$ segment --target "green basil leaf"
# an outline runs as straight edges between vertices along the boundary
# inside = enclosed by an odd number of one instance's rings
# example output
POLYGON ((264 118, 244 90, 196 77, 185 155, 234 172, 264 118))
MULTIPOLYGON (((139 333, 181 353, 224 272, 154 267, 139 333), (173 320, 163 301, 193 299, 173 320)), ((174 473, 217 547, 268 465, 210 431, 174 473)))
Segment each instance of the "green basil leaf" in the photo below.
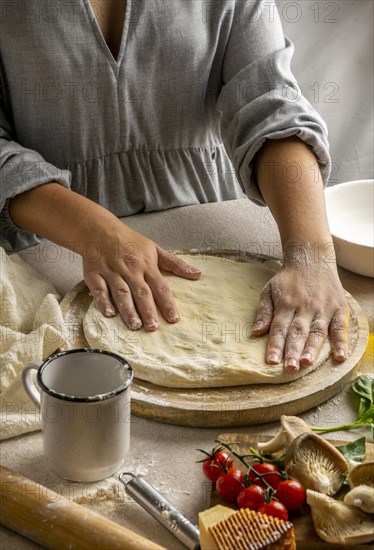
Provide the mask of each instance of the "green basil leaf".
POLYGON ((356 462, 361 462, 364 458, 366 450, 365 443, 365 436, 356 440, 345 445, 335 447, 341 452, 341 453, 345 458, 348 461, 352 460, 356 462))
POLYGON ((364 398, 368 400, 370 404, 374 404, 374 379, 366 375, 362 375, 357 378, 353 381, 352 386, 353 391, 364 398))
POLYGON ((370 401, 369 403, 368 399, 361 397, 360 399, 358 413, 358 417, 361 418, 364 413, 368 410, 370 406, 370 401))
POLYGON ((359 421, 364 421, 374 423, 374 404, 373 404, 365 411, 359 419, 359 421))

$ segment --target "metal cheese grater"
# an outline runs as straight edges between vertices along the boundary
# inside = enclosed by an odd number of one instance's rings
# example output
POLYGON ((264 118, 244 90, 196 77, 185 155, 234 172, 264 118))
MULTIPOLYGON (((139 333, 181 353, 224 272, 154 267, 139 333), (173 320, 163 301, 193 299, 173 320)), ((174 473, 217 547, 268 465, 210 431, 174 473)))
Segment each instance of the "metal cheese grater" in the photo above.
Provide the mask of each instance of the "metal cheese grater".
POLYGON ((143 477, 138 477, 129 472, 124 472, 120 474, 119 479, 124 486, 127 493, 139 504, 173 534, 190 550, 197 550, 200 548, 199 539, 199 529, 186 518, 164 497, 149 483, 143 477), (130 476, 130 481, 126 481, 122 478, 126 476, 130 476))

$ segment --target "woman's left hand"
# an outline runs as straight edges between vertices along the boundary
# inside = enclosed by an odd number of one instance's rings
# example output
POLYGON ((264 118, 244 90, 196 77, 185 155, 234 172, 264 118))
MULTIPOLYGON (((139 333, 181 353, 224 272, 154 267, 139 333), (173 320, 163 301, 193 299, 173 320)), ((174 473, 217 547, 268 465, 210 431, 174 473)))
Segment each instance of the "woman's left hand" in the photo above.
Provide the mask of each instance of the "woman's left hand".
POLYGON ((285 263, 281 270, 266 285, 260 295, 260 301, 252 334, 258 336, 269 332, 266 355, 266 361, 271 364, 277 364, 283 361, 287 371, 298 371, 300 367, 310 365, 316 360, 328 334, 332 345, 334 357, 339 363, 347 358, 347 341, 350 310, 337 271, 336 264, 322 259, 316 261, 304 257, 304 261, 293 261, 285 263))

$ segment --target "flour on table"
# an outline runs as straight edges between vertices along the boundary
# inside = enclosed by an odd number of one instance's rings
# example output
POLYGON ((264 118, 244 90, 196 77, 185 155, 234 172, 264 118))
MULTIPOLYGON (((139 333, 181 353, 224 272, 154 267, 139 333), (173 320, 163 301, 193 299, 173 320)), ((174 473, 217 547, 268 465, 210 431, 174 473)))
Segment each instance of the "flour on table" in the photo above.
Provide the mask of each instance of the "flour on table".
POLYGON ((170 324, 159 315, 159 328, 154 332, 147 333, 144 328, 134 332, 126 328, 118 314, 112 318, 105 318, 93 302, 89 307, 83 323, 86 338, 90 346, 115 352, 126 358, 133 367, 136 377, 161 386, 181 388, 223 387, 241 385, 271 383, 276 384, 292 381, 309 373, 325 361, 330 351, 330 343, 326 342, 315 364, 296 373, 285 372, 283 365, 270 365, 265 362, 267 336, 257 337, 251 336, 261 290, 275 273, 261 263, 238 262, 214 256, 180 255, 184 260, 203 271, 200 280, 190 281, 165 272, 165 277, 173 292, 181 317, 178 323, 170 324))
POLYGON ((99 509, 103 513, 109 513, 113 511, 121 509, 129 503, 134 502, 124 489, 123 485, 119 482, 115 482, 105 486, 95 486, 85 490, 83 494, 72 499, 75 503, 99 509))

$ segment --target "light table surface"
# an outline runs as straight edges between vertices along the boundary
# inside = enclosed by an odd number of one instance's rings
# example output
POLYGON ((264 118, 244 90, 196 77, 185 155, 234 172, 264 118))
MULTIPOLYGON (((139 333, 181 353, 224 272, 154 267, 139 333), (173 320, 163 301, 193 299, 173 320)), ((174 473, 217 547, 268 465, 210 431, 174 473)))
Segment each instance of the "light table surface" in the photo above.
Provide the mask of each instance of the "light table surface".
MULTIPOLYGON (((205 248, 244 250, 280 257, 280 242, 276 225, 268 209, 259 207, 247 200, 241 200, 180 208, 158 213, 134 216, 125 220, 128 225, 170 250, 207 249, 205 248)), ((127 470, 132 470, 142 474, 193 522, 197 522, 197 513, 209 505, 210 484, 202 477, 201 466, 194 463, 201 458, 196 448, 210 450, 220 430, 180 427, 160 423, 132 416, 131 435, 131 447, 124 464, 127 470)), ((49 469, 47 461, 43 456, 41 432, 35 432, 5 441, 1 445, 1 463, 65 496, 100 495, 100 487, 112 483, 120 489, 117 497, 92 508, 129 528, 170 549, 176 550, 184 548, 178 541, 134 502, 127 499, 115 475, 104 483, 92 484, 79 484, 62 480, 49 469)), ((83 278, 80 257, 45 241, 38 246, 23 252, 22 257, 52 281, 62 297, 83 278)), ((353 421, 355 417, 355 411, 348 390, 344 390, 324 404, 301 415, 304 420, 312 424, 328 426, 353 421)), ((374 328, 373 293, 373 280, 339 269, 344 288, 359 302, 368 318, 371 334, 374 328)), ((9 550, 30 550, 39 546, 3 527, 0 531, 0 546, 9 550)), ((275 434, 279 423, 221 430, 258 434, 275 434)), ((356 432, 336 432, 330 436, 336 439, 354 439, 363 434, 356 432)), ((372 359, 365 355, 360 366, 359 373, 373 371, 372 359)))

